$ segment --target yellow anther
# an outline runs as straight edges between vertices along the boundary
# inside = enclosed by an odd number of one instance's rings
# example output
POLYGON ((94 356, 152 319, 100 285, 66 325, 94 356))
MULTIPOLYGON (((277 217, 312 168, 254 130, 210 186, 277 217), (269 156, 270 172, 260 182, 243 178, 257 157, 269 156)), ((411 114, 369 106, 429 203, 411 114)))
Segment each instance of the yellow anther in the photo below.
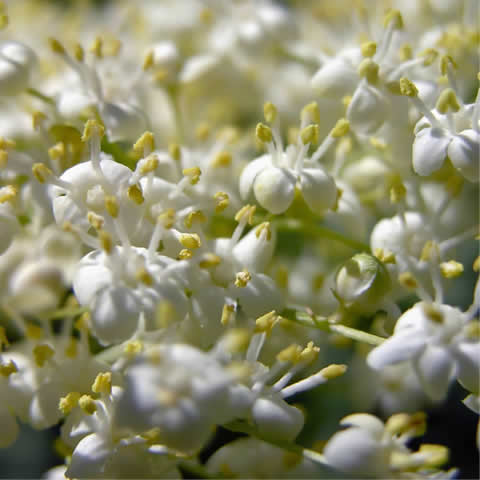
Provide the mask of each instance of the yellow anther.
POLYGON ((277 270, 275 274, 275 281, 278 286, 283 289, 285 289, 288 287, 289 275, 288 270, 285 266, 281 265, 280 265, 277 270))
POLYGON ((347 365, 343 364, 332 364, 322 369, 319 373, 327 380, 331 380, 336 378, 342 375, 346 372, 347 368, 347 365))
POLYGON ((222 311, 221 322, 221 324, 225 326, 229 324, 231 322, 235 315, 235 306, 232 304, 224 304, 222 311))
POLYGON ((396 258, 394 253, 386 249, 385 250, 381 248, 376 248, 374 251, 374 256, 379 259, 379 260, 385 264, 395 264, 396 262, 396 258))
POLYGON ((0 352, 4 347, 8 347, 10 344, 6 335, 6 331, 4 327, 2 326, 0 326, 0 352))
POLYGON ((366 79, 370 84, 377 84, 379 77, 379 65, 370 58, 365 58, 360 64, 358 68, 358 72, 361 77, 366 79))
POLYGON ((44 334, 43 328, 30 322, 26 325, 25 333, 26 337, 30 339, 38 340, 42 338, 44 334))
POLYGON ((34 360, 37 366, 43 367, 46 362, 54 356, 55 352, 52 347, 46 344, 38 345, 33 349, 34 360))
POLYGON ((442 312, 434 306, 430 304, 424 304, 422 307, 424 313, 428 318, 430 320, 434 323, 438 324, 442 324, 444 321, 444 317, 442 312))
POLYGON ((39 183, 45 183, 49 177, 53 176, 53 173, 45 164, 41 163, 34 163, 32 167, 32 173, 39 183))
POLYGON ((97 408, 95 400, 89 395, 83 395, 78 399, 78 404, 80 407, 86 414, 91 415, 97 410, 97 408))
POLYGON ((317 359, 320 349, 319 347, 315 346, 313 342, 309 342, 305 348, 301 351, 300 357, 300 361, 301 361, 305 363, 310 363, 317 359))
POLYGON ((457 64, 450 55, 443 55, 440 61, 440 67, 441 73, 442 75, 446 75, 448 71, 448 67, 451 66, 451 68, 455 69, 459 68, 457 64))
POLYGON ((250 225, 254 224, 253 223, 253 217, 256 210, 256 206, 252 206, 247 204, 239 209, 234 218, 239 223, 246 220, 246 222, 250 225))
POLYGON ((342 137, 348 133, 350 129, 350 125, 348 120, 344 118, 342 118, 337 121, 335 126, 333 128, 330 133, 330 136, 334 138, 338 138, 342 137))
POLYGON ((78 43, 76 43, 74 47, 74 55, 75 59, 79 62, 83 62, 84 60, 85 55, 83 47, 78 43))
POLYGON ((341 98, 342 105, 346 108, 348 108, 351 102, 353 97, 350 95, 346 95, 341 98))
POLYGON ((400 92, 400 94, 405 96, 412 97, 417 97, 418 95, 418 90, 414 83, 409 80, 408 78, 404 77, 402 77, 399 82, 400 92))
POLYGON ((160 84, 164 83, 168 78, 170 75, 170 71, 166 68, 158 68, 153 75, 153 79, 155 83, 160 84))
POLYGON ((154 64, 154 54, 153 50, 149 50, 145 56, 143 61, 142 68, 145 72, 146 71, 151 68, 154 64))
POLYGON ((0 204, 14 200, 17 195, 18 191, 17 187, 16 187, 12 185, 8 185, 0 188, 0 204))
POLYGON ((289 362, 295 364, 299 362, 301 358, 302 349, 299 345, 295 344, 291 344, 276 355, 276 360, 283 362, 289 362))
POLYGON ((154 154, 150 154, 146 159, 141 162, 141 165, 139 169, 139 173, 142 175, 146 175, 150 173, 155 171, 158 168, 159 162, 158 156, 154 154))
POLYGON ((472 267, 475 272, 479 272, 480 270, 480 256, 478 256, 473 263, 473 265, 472 267))
POLYGON ((153 278, 146 268, 145 267, 141 267, 135 272, 135 276, 136 280, 148 286, 154 285, 153 284, 153 278))
POLYGON ((155 148, 154 136, 152 132, 146 130, 140 137, 133 146, 134 151, 139 154, 146 156, 150 154, 155 148))
POLYGON ((409 60, 413 58, 413 50, 411 45, 407 43, 407 44, 402 45, 400 48, 399 54, 400 58, 401 61, 405 61, 409 60))
POLYGON ((272 132, 270 127, 262 123, 258 123, 256 127, 256 137, 260 142, 265 143, 269 143, 272 141, 273 135, 272 137, 272 132))
POLYGON ((391 23, 392 23, 394 28, 400 30, 404 28, 404 24, 403 19, 401 13, 397 10, 392 9, 387 12, 384 18, 384 27, 386 27, 391 23))
POLYGON ((9 19, 8 15, 4 13, 0 13, 0 30, 2 30, 6 28, 9 24, 9 19))
POLYGON ((72 337, 71 337, 67 346, 64 351, 65 355, 69 358, 74 358, 77 356, 78 350, 78 342, 76 338, 72 337))
POLYGON ((47 118, 47 116, 42 112, 38 111, 34 111, 32 114, 32 125, 34 130, 38 130, 40 128, 47 118))
POLYGON ((176 161, 180 161, 181 159, 181 148, 179 144, 175 143, 170 143, 168 147, 168 150, 171 157, 176 161))
POLYGON ((320 113, 319 108, 317 102, 314 101, 304 106, 301 112, 301 122, 305 121, 307 123, 313 123, 318 124, 320 121, 320 113))
POLYGON ((4 377, 8 377, 12 374, 18 372, 18 369, 16 365, 12 360, 9 360, 5 363, 0 363, 0 375, 4 377))
POLYGON ((108 232, 104 230, 99 230, 98 235, 99 239, 101 248, 105 251, 106 254, 110 254, 112 251, 113 245, 113 241, 111 236, 108 232))
POLYGON ((83 312, 85 313, 81 314, 75 322, 74 325, 75 328, 80 331, 87 332, 89 329, 89 327, 91 319, 91 314, 88 312, 83 312))
POLYGON ((94 382, 91 388, 93 393, 100 393, 109 395, 111 393, 112 385, 112 376, 111 372, 107 372, 103 373, 99 373, 96 377, 94 382))
POLYGON ((229 198, 228 193, 219 191, 214 196, 214 198, 216 202, 215 213, 220 213, 224 210, 229 206, 229 198))
POLYGON ((247 286, 247 285, 251 279, 251 275, 246 268, 238 273, 237 271, 235 282, 235 286, 239 288, 243 288, 247 286))
POLYGON ((55 160, 57 160, 65 158, 66 151, 65 148, 65 144, 62 142, 60 142, 48 149, 48 154, 50 159, 55 160))
POLYGON ((407 191, 405 186, 400 182, 396 182, 391 186, 390 191, 390 201, 392 204, 396 204, 400 202, 405 198, 407 191))
POLYGON ((404 272, 398 275, 398 280, 401 285, 408 289, 413 289, 417 288, 418 284, 415 278, 412 274, 411 272, 404 272))
POLYGON ((244 328, 235 328, 229 330, 222 339, 222 343, 226 350, 232 353, 236 353, 245 352, 248 348, 250 341, 251 336, 248 330, 244 328))
POLYGON ((440 270, 443 277, 448 279, 455 278, 461 275, 464 271, 464 267, 461 263, 454 260, 449 261, 440 263, 440 270))
POLYGON ((85 124, 83 133, 81 139, 84 143, 94 136, 101 138, 104 136, 105 131, 104 126, 99 123, 96 119, 89 119, 85 124))
POLYGON ((377 50, 377 43, 373 41, 369 41, 361 44, 361 52, 364 57, 373 57, 375 54, 377 50))
POLYGON ((63 45, 56 39, 52 37, 48 38, 49 47, 54 53, 62 55, 66 54, 66 51, 63 45))
POLYGON ((422 412, 418 412, 413 414, 400 413, 392 415, 387 421, 385 427, 386 431, 393 435, 400 435, 406 433, 410 435, 417 436, 424 435, 426 428, 426 415, 422 412))
POLYGON ((91 211, 87 213, 87 219, 90 225, 92 225, 94 229, 98 231, 102 229, 104 225, 104 218, 101 216, 91 211))
POLYGON ((204 7, 200 12, 199 17, 200 21, 205 25, 210 25, 213 21, 215 16, 213 11, 212 8, 204 7))
POLYGON ((16 147, 16 142, 13 140, 2 137, 0 137, 0 149, 5 150, 12 149, 16 147))
POLYGON ((319 130, 318 125, 314 124, 311 124, 301 130, 300 135, 301 140, 304 145, 305 145, 309 143, 315 144, 318 142, 319 130))
POLYGON ((211 128, 209 124, 205 122, 202 123, 196 127, 195 132, 195 137, 200 141, 206 141, 210 135, 211 131, 211 128))
POLYGON ((217 266, 221 263, 222 259, 217 255, 213 253, 209 252, 207 252, 207 253, 203 255, 202 259, 199 263, 199 267, 205 269, 212 268, 217 266))
POLYGON ((467 339, 473 340, 477 341, 480 340, 480 321, 478 320, 472 320, 464 327, 463 331, 467 339))
POLYGON ((189 178, 190 182, 191 185, 195 185, 199 181, 201 174, 201 170, 197 165, 196 167, 192 167, 184 169, 183 170, 182 172, 184 176, 189 178))
POLYGON ((134 356, 142 352, 143 350, 143 344, 140 340, 134 340, 127 343, 124 348, 124 352, 128 355, 130 356, 134 356))
POLYGON ((271 311, 256 319, 254 333, 262 333, 264 332, 268 334, 270 333, 277 322, 278 322, 279 318, 275 311, 271 311))
POLYGON ((70 392, 64 397, 60 398, 58 406, 61 412, 65 415, 69 414, 78 404, 79 400, 81 396, 79 392, 70 392))
POLYGON ((225 151, 220 151, 222 152, 217 153, 211 162, 210 165, 215 168, 222 167, 227 167, 231 165, 232 161, 232 156, 229 152, 225 151))
POLYGON ((116 197, 112 195, 109 195, 105 196, 105 207, 109 215, 113 218, 118 218, 119 208, 118 202, 116 197))
POLYGON ((450 110, 457 113, 460 109, 460 105, 453 89, 451 88, 447 88, 441 93, 438 99, 436 104, 436 108, 440 114, 446 114, 450 110))
POLYGON ((237 128, 233 126, 226 126, 219 130, 217 134, 217 139, 220 141, 224 142, 229 145, 233 145, 234 144, 239 140, 240 136, 240 132, 239 132, 238 128, 237 128))
POLYGON ((207 218, 204 213, 200 210, 196 210, 191 212, 185 217, 184 223, 187 228, 191 228, 194 222, 195 223, 203 223, 207 221, 207 218))
POLYGON ((383 140, 379 139, 376 137, 370 137, 369 141, 370 145, 377 149, 377 150, 384 151, 388 148, 388 146, 383 140))
POLYGON ((266 102, 263 107, 263 111, 265 120, 269 123, 273 123, 276 119, 277 115, 277 109, 274 104, 270 102, 266 102))
POLYGON ((195 233, 191 234, 187 233, 182 233, 179 237, 179 241, 182 245, 183 246, 188 249, 195 249, 199 248, 202 244, 199 235, 195 233))
POLYGON ((432 48, 428 48, 424 50, 419 54, 420 57, 424 57, 423 65, 425 66, 429 66, 433 64, 437 58, 439 54, 438 51, 432 48))
POLYGON ((174 209, 172 208, 168 208, 168 209, 158 215, 157 220, 157 222, 161 224, 164 228, 169 229, 173 227, 175 223, 175 219, 176 213, 174 209))
POLYGON ((271 239, 271 226, 269 222, 264 222, 262 223, 256 227, 255 232, 256 238, 260 238, 263 234, 263 238, 264 238, 268 241, 272 240, 271 239))
POLYGON ((102 37, 98 36, 97 36, 94 41, 89 50, 92 53, 98 58, 103 58, 103 41, 102 37))
POLYGON ((437 243, 431 240, 428 240, 425 244, 423 248, 420 256, 420 260, 424 261, 428 261, 437 259, 439 256, 439 251, 437 243))
POLYGON ((424 457, 423 467, 436 468, 441 466, 448 462, 449 458, 449 451, 448 447, 442 445, 432 444, 422 444, 418 450, 418 454, 424 457))
POLYGON ((135 184, 128 187, 127 194, 128 198, 135 203, 139 205, 143 204, 144 203, 144 199, 142 191, 138 185, 135 184))

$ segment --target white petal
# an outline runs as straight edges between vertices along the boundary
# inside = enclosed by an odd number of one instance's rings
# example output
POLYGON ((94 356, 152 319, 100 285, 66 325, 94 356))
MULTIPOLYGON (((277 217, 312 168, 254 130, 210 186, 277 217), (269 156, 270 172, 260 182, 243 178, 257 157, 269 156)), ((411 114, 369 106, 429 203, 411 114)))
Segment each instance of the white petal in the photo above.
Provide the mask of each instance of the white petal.
POLYGON ((389 105, 385 98, 378 90, 367 85, 362 87, 357 88, 347 110, 347 117, 356 133, 367 135, 372 134, 380 128, 387 117, 389 105))
POLYGON ((466 179, 472 182, 479 182, 480 158, 480 134, 470 129, 462 132, 458 135, 454 136, 448 147, 448 155, 454 165, 466 179))
POLYGON ((280 441, 293 441, 300 432, 304 424, 304 418, 302 412, 298 409, 289 405, 281 399, 272 396, 268 398, 261 397, 255 401, 252 410, 253 420, 259 432, 263 437, 273 439, 280 441))
POLYGON ((126 103, 104 103, 101 109, 101 116, 105 123, 110 141, 129 140, 137 139, 146 129, 147 125, 145 114, 134 106, 126 103))
POLYGON ((457 379, 468 391, 476 393, 480 393, 480 342, 461 342, 452 352, 457 364, 457 379))
POLYGON ((454 369, 454 362, 448 351, 443 348, 435 346, 428 346, 420 357, 415 361, 415 369, 426 394, 435 401, 440 401, 445 397, 451 380, 454 369))
POLYGON ((74 450, 70 463, 65 474, 67 478, 100 478, 105 467, 106 462, 113 452, 111 447, 107 445, 104 439, 99 434, 91 434, 81 440, 74 450))
POLYGON ((239 188, 241 196, 243 200, 248 200, 252 193, 255 179, 260 172, 266 168, 272 166, 270 155, 263 155, 248 164, 243 170, 240 177, 239 184, 239 188))
POLYGON ((313 212, 320 214, 334 206, 337 198, 337 190, 335 182, 331 176, 321 168, 309 168, 303 170, 300 176, 300 186, 304 200, 313 212))
POLYGON ((380 419, 373 415, 359 413, 361 414, 352 414, 345 417, 340 421, 340 425, 352 426, 361 428, 369 431, 375 438, 380 438, 384 430, 384 423, 380 419))
POLYGON ((198 79, 202 76, 209 72, 212 68, 220 62, 221 57, 216 55, 208 54, 198 55, 190 58, 185 62, 182 70, 179 75, 179 81, 184 84, 192 82, 198 79))
POLYGON ((339 58, 334 58, 334 59, 326 62, 314 75, 311 82, 313 88, 320 94, 330 97, 341 97, 349 93, 353 92, 358 81, 358 76, 354 69, 344 60, 339 58))
POLYGON ((371 434, 368 430, 354 427, 337 433, 330 439, 325 447, 324 452, 325 457, 329 465, 336 469, 354 476, 361 475, 372 477, 388 478, 389 468, 389 458, 390 454, 389 450, 381 445, 371 434))
POLYGON ((294 200, 296 179, 290 172, 282 168, 273 167, 265 169, 256 176, 254 183, 254 193, 256 198, 260 205, 273 214, 279 214, 285 212, 294 200))
POLYGON ((413 167, 416 173, 422 176, 427 176, 441 168, 447 156, 447 148, 451 140, 451 137, 445 130, 437 128, 425 128, 416 135, 413 145, 413 167))
POLYGON ((426 340, 421 330, 413 329, 408 330, 396 333, 373 350, 370 353, 367 358, 367 364, 374 369, 381 369, 387 365, 391 365, 412 359, 425 348, 426 340))
POLYGON ((101 342, 107 344, 126 340, 132 336, 138 325, 138 320, 141 310, 139 303, 131 290, 125 287, 115 287, 113 288, 107 288, 100 292, 95 298, 92 307, 92 328, 95 334, 101 342))

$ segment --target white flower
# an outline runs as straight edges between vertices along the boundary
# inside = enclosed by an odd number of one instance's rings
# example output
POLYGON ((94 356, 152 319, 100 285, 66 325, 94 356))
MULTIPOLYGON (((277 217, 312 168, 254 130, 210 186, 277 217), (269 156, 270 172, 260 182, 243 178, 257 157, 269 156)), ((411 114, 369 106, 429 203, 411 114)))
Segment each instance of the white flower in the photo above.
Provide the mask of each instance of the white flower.
POLYGON ((452 379, 456 377, 470 391, 478 391, 478 380, 480 368, 480 343, 477 339, 469 337, 470 326, 466 321, 466 316, 458 309, 448 305, 430 304, 423 302, 419 302, 401 316, 397 322, 393 335, 372 351, 367 358, 367 362, 370 367, 376 369, 406 361, 411 361, 426 394, 434 400, 441 400, 445 395, 452 379))
POLYGON ((7 97, 16 95, 26 89, 29 85, 31 72, 36 62, 36 56, 33 50, 20 42, 9 41, 0 44, 0 97, 7 97))
POLYGON ((73 288, 80 304, 90 306, 92 313, 92 329, 102 343, 110 343, 125 340, 132 336, 137 329, 140 315, 143 314, 148 324, 152 322, 156 309, 160 302, 167 301, 173 308, 177 318, 183 319, 187 310, 187 298, 177 283, 173 274, 169 273, 169 267, 177 263, 168 257, 156 256, 152 259, 146 249, 116 247, 109 255, 103 251, 93 251, 81 260, 73 280, 73 288))

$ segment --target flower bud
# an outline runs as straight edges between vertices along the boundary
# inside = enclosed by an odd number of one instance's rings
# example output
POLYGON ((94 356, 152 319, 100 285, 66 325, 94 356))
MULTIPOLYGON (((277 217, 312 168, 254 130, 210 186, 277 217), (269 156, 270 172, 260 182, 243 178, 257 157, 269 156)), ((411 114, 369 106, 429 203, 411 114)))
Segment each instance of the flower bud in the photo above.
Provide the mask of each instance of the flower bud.
POLYGON ((337 273, 336 278, 335 292, 337 297, 344 305, 349 310, 365 313, 369 313, 375 311, 383 298, 390 288, 391 283, 389 274, 385 266, 375 257, 366 253, 361 253, 355 255, 344 264, 337 273))

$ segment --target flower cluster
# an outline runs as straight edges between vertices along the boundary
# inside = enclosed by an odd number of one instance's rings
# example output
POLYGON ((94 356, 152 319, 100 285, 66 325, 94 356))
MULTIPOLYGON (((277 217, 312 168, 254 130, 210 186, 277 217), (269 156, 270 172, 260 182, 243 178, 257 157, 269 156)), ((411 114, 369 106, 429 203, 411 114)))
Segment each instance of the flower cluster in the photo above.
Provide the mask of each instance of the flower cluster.
POLYGON ((423 410, 444 401, 455 380, 465 389, 465 406, 480 414, 480 282, 473 277, 480 269, 480 257, 475 258, 480 167, 479 10, 476 0, 364 1, 185 0, 77 2, 61 6, 33 0, 0 2, 0 331, 0 448, 15 443, 22 422, 39 429, 61 425, 56 445, 65 463, 47 472, 47 479, 68 478, 296 477, 452 478, 456 474, 444 445, 423 444, 414 452, 409 441, 424 434, 429 420, 423 410), (347 428, 335 434, 317 418, 326 404, 347 428))

